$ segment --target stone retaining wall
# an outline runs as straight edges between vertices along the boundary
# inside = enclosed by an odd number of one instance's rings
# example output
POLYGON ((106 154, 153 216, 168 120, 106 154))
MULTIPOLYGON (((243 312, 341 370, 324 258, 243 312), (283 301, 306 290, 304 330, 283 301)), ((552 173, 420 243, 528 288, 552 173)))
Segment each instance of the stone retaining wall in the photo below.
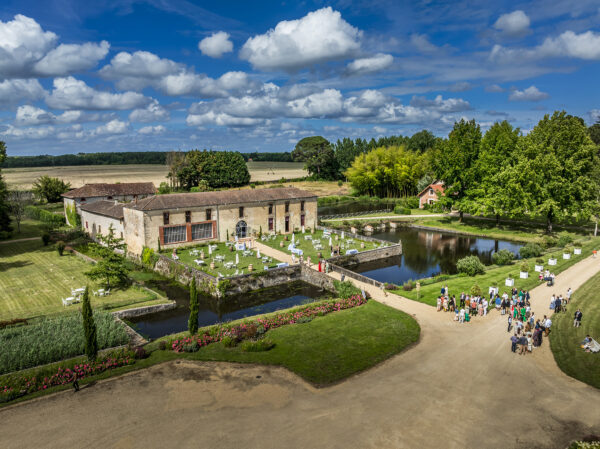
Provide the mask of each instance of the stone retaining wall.
POLYGON ((328 262, 337 266, 346 267, 362 263, 401 255, 402 253, 402 246, 400 243, 389 246, 365 251, 352 255, 344 255, 338 256, 328 259, 328 262))
POLYGON ((176 308, 176 304, 175 300, 165 304, 159 304, 135 308, 112 312, 114 316, 121 319, 135 317, 148 314, 170 310, 176 308))

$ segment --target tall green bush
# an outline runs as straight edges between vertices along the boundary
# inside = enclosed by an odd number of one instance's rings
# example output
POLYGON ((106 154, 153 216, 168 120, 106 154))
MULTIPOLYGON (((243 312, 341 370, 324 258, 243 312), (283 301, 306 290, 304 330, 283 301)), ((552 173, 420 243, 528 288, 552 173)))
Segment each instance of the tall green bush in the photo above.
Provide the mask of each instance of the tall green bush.
POLYGON ((97 330, 89 297, 89 287, 86 285, 82 300, 82 308, 83 330, 85 341, 85 352, 89 360, 95 360, 98 352, 97 330))
POLYGON ((566 232, 562 232, 561 234, 560 232, 557 242, 557 246, 560 247, 564 247, 569 244, 573 242, 573 238, 570 234, 566 232))
POLYGON ((358 294, 361 294, 361 290, 356 287, 349 281, 343 281, 345 282, 338 281, 334 281, 334 285, 338 296, 342 299, 346 299, 358 294))
POLYGON ((457 269, 459 273, 464 273, 470 276, 474 276, 478 274, 483 274, 485 271, 485 267, 482 263, 477 256, 467 256, 457 261, 457 269))
POLYGON ((531 242, 529 243, 528 243, 524 246, 520 248, 519 252, 522 258, 527 258, 538 257, 542 254, 543 250, 542 250, 541 246, 536 243, 531 242))
POLYGON ((199 311, 198 296, 196 287, 196 283, 193 277, 190 283, 190 314, 188 322, 188 328, 190 335, 195 335, 198 330, 198 315, 199 311))
POLYGON ((63 215, 56 214, 40 208, 35 206, 25 206, 24 210, 25 216, 29 218, 41 221, 48 224, 52 227, 60 227, 66 223, 65 218, 63 215))
POLYGON ((513 260, 515 255, 509 250, 505 249, 501 249, 493 254, 492 257, 493 262, 498 265, 506 265, 510 264, 512 260, 513 260))

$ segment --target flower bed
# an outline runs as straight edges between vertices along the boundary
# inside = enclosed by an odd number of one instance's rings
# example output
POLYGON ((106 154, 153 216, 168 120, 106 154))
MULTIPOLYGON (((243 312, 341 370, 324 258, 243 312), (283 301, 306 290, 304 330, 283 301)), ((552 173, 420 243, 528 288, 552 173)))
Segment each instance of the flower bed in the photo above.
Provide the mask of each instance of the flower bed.
POLYGON ((56 371, 48 376, 31 376, 13 375, 0 384, 0 403, 7 402, 22 396, 57 386, 67 385, 73 381, 76 374, 79 380, 108 370, 117 368, 135 363, 134 359, 127 351, 120 351, 96 361, 88 363, 75 364, 70 368, 59 367, 56 371))
POLYGON ((195 352, 200 348, 216 342, 220 342, 226 337, 235 336, 242 339, 249 336, 250 333, 264 334, 268 330, 290 324, 294 324, 307 318, 313 318, 346 309, 357 307, 366 304, 367 300, 360 295, 354 295, 346 299, 340 299, 333 301, 310 305, 298 310, 273 316, 260 318, 252 321, 231 326, 223 326, 213 333, 206 332, 202 335, 174 340, 171 344, 171 349, 176 352, 195 352), (255 332, 247 332, 251 328, 255 332))

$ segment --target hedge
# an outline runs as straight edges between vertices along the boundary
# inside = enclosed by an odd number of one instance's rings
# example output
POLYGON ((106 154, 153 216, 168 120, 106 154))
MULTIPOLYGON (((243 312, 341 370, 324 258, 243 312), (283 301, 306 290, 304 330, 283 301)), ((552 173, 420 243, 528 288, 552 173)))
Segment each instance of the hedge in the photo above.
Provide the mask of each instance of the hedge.
POLYGON ((34 206, 26 206, 24 212, 25 210, 25 216, 29 218, 38 220, 58 227, 66 224, 65 217, 34 206))

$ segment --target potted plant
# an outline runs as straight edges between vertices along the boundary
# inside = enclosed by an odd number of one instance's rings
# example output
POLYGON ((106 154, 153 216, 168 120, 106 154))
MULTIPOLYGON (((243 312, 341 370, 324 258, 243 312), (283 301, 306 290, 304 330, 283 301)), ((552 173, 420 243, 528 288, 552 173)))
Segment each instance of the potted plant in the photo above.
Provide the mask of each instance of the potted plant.
POLYGON ((548 265, 556 265, 557 263, 557 259, 555 258, 550 258, 548 261, 548 265))
POLYGON ((523 279, 527 279, 529 275, 529 265, 528 263, 524 261, 521 265, 520 268, 520 278, 523 279))
POLYGON ((505 286, 512 287, 514 286, 514 280, 512 274, 508 274, 508 276, 505 280, 505 286))
POLYGON ((537 261, 536 262, 534 270, 537 272, 539 272, 543 271, 543 263, 544 263, 543 259, 539 258, 535 260, 537 261))
POLYGON ((582 251, 582 249, 580 248, 574 248, 573 252, 574 252, 575 255, 581 255, 582 251))
POLYGON ((571 257, 571 255, 570 248, 565 248, 563 251, 563 259, 570 259, 571 257))

